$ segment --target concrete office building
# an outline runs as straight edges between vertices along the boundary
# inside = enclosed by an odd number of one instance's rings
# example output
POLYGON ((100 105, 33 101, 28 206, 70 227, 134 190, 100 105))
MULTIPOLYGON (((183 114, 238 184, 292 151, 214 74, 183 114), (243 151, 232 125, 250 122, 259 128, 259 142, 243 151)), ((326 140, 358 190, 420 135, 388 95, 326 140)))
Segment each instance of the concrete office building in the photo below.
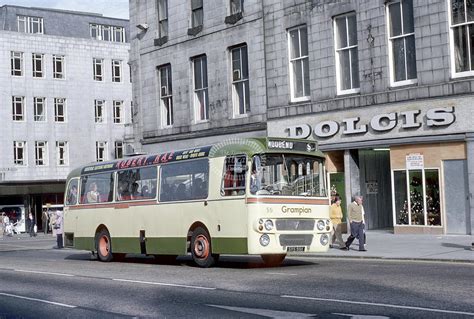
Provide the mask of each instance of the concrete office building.
POLYGON ((429 5, 420 0, 368 1, 343 0, 335 1, 258 1, 222 0, 217 7, 212 1, 157 1, 150 2, 130 1, 132 33, 137 36, 132 42, 132 62, 140 84, 134 88, 134 96, 140 106, 141 118, 137 125, 137 135, 145 149, 162 149, 164 141, 173 140, 176 146, 200 145, 232 136, 263 133, 272 136, 315 139, 326 154, 330 191, 343 195, 346 205, 358 193, 365 197, 366 220, 369 229, 393 228, 396 233, 447 233, 472 234, 474 230, 474 160, 472 92, 474 70, 469 35, 474 22, 470 15, 470 1, 434 0, 429 5), (242 100, 238 81, 248 81, 250 110, 240 117, 237 101, 242 100), (248 73, 241 72, 240 51, 232 51, 244 44, 248 54, 248 73), (208 102, 211 111, 204 121, 199 112, 207 107, 208 102), (170 96, 174 105, 172 121, 166 120, 169 116, 170 96))
POLYGON ((131 89, 129 64, 129 43, 128 20, 108 18, 98 14, 5 5, 0 8, 0 84, 0 118, 2 122, 0 129, 0 205, 21 205, 41 219, 41 208, 47 204, 61 204, 67 175, 71 169, 89 162, 106 160, 122 156, 125 150, 127 139, 131 137, 131 89))

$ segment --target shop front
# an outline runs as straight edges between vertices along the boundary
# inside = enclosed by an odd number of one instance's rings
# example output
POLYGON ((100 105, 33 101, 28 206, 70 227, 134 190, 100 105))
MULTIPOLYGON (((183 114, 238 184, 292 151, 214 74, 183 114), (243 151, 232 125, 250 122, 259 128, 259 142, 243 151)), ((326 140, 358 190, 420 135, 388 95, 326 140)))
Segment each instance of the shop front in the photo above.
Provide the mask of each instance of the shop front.
POLYGON ((395 233, 466 234, 473 234, 474 215, 470 192, 474 187, 474 180, 469 181, 470 172, 474 165, 473 113, 470 109, 472 98, 465 97, 405 103, 397 103, 345 110, 334 111, 268 121, 268 136, 314 139, 318 142, 319 148, 327 154, 327 169, 331 193, 342 195, 346 206, 356 194, 364 195, 367 229, 393 229, 395 233))

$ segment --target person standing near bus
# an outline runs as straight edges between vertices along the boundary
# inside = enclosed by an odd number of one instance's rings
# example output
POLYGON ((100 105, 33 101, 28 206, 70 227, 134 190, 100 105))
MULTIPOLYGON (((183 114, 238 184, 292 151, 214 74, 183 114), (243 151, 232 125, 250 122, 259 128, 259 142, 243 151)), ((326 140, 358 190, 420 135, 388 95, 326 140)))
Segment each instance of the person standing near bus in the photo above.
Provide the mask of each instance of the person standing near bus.
POLYGON ((42 225, 44 234, 47 235, 48 231, 49 220, 49 216, 48 209, 46 208, 44 208, 42 214, 42 225))
POLYGON ((54 248, 59 249, 60 249, 64 248, 63 243, 63 218, 63 212, 58 210, 57 212, 56 210, 56 218, 55 223, 53 227, 56 231, 57 246, 54 248))
POLYGON ((28 216, 28 218, 26 222, 27 230, 28 234, 29 232, 30 237, 36 236, 36 233, 34 232, 34 228, 36 224, 32 213, 30 212, 28 216))
POLYGON ((337 194, 334 198, 333 203, 330 208, 330 218, 332 222, 333 226, 332 237, 332 242, 333 244, 336 240, 339 247, 340 248, 345 247, 344 241, 343 241, 341 228, 342 226, 342 220, 343 216, 341 206, 341 199, 337 194))
POLYGON ((349 206, 348 211, 351 233, 346 242, 344 247, 340 248, 344 250, 348 250, 353 241, 357 238, 359 242, 359 251, 366 251, 364 244, 365 244, 364 240, 365 236, 364 233, 365 225, 364 216, 364 212, 362 204, 363 199, 361 195, 356 195, 353 202, 349 206))

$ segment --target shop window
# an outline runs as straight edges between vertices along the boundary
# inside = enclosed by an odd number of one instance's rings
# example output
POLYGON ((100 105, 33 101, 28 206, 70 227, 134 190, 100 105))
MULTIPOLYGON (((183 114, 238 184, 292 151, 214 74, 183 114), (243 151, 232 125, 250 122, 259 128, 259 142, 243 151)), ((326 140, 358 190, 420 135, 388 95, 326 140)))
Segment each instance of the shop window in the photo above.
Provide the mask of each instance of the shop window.
POLYGON ((419 169, 421 170, 393 171, 393 181, 395 212, 395 221, 397 225, 441 226, 440 198, 439 193, 439 173, 438 169, 419 169))
POLYGON ((221 194, 225 196, 245 195, 245 179, 247 168, 247 160, 245 155, 241 155, 239 156, 231 156, 226 158, 224 167, 223 182, 222 187, 221 194))

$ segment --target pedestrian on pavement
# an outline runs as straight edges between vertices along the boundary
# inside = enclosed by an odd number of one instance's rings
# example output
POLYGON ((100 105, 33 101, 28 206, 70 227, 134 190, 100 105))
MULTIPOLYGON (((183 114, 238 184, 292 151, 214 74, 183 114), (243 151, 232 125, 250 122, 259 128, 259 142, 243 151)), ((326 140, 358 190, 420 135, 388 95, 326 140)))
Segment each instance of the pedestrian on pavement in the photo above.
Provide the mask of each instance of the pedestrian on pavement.
POLYGON ((49 211, 49 221, 50 227, 52 231, 52 235, 55 239, 56 237, 56 229, 54 227, 56 220, 57 216, 55 211, 49 211))
POLYGON ((47 208, 43 208, 42 217, 42 225, 44 234, 47 235, 48 231, 49 219, 49 213, 47 208))
POLYGON ((35 226, 36 226, 36 222, 32 213, 30 212, 28 216, 28 218, 26 222, 27 232, 29 233, 30 237, 32 237, 36 236, 36 234, 34 230, 35 226))
POLYGON ((342 213, 341 203, 341 199, 340 197, 336 195, 330 208, 330 218, 332 222, 333 226, 332 233, 332 241, 330 242, 334 243, 336 240, 339 247, 339 248, 344 247, 345 247, 344 241, 342 237, 342 230, 341 232, 343 214, 342 213))
POLYGON ((366 251, 364 245, 364 241, 365 237, 364 232, 365 227, 364 212, 362 204, 363 200, 362 196, 356 195, 353 202, 349 206, 348 210, 348 214, 350 225, 351 233, 346 242, 344 247, 340 248, 344 250, 348 250, 353 241, 357 238, 359 242, 359 251, 366 251))
POLYGON ((0 238, 2 238, 4 234, 5 230, 5 226, 4 221, 5 214, 3 211, 0 216, 0 238))
POLYGON ((56 231, 57 246, 54 248, 59 249, 60 249, 64 248, 63 243, 63 212, 59 210, 57 211, 56 212, 56 217, 55 222, 53 227, 56 231))

